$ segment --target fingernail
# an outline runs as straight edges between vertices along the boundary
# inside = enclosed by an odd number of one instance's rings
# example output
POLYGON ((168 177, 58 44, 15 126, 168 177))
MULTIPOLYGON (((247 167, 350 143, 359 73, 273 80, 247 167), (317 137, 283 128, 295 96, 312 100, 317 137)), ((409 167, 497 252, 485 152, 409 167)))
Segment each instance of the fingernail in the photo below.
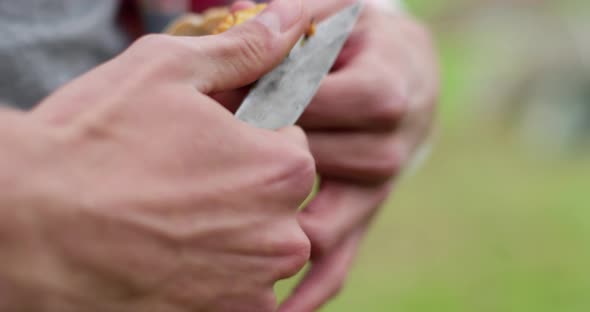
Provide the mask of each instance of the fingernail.
POLYGON ((268 27, 272 32, 286 32, 301 18, 302 12, 302 4, 301 0, 275 0, 269 4, 269 5, 258 17, 258 21, 268 27))

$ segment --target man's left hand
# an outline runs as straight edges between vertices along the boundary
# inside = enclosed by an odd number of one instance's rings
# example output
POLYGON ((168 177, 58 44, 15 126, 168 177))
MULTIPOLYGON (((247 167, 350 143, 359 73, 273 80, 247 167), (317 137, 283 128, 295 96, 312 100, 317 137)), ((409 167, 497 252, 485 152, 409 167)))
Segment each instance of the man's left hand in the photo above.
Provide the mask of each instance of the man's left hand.
MULTIPOLYGON (((399 174, 408 167, 415 154, 424 144, 431 130, 438 92, 438 73, 431 40, 426 29, 409 16, 402 14, 386 13, 367 5, 355 29, 342 52, 332 72, 324 81, 316 97, 300 121, 300 125, 306 130, 321 179, 320 192, 300 215, 300 221, 312 244, 311 269, 280 309, 284 312, 315 311, 338 293, 343 285, 362 238, 379 208, 388 196, 399 174)), ((312 14, 319 18, 330 15, 351 2, 340 0, 311 1, 306 2, 312 14)))

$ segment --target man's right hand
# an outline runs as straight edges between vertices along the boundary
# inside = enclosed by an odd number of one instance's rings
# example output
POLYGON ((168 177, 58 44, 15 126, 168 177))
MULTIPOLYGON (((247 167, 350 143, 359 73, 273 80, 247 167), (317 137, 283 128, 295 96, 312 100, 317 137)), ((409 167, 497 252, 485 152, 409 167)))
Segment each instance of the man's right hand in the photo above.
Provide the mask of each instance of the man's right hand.
POLYGON ((281 0, 273 4, 258 18, 217 37, 181 38, 155 35, 141 39, 122 55, 66 86, 43 102, 38 109, 22 118, 29 124, 43 124, 43 133, 52 144, 36 157, 35 172, 28 177, 27 189, 14 192, 10 203, 0 203, 0 209, 11 209, 23 217, 12 228, 21 232, 18 250, 6 250, 0 241, 0 288, 10 289, 12 296, 0 304, 10 311, 10 302, 21 311, 273 311, 276 307, 273 286, 277 280, 294 275, 308 261, 310 244, 296 220, 296 210, 311 190, 315 175, 314 164, 303 132, 295 127, 273 132, 254 128, 239 121, 207 95, 248 85, 279 63, 309 25, 309 19, 299 0, 281 0))

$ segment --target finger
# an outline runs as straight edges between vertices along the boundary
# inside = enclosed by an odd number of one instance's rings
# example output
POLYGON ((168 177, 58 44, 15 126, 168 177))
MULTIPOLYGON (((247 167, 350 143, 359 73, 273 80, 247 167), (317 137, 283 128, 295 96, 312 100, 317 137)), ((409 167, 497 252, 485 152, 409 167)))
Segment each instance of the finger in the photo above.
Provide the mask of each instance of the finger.
POLYGON ((320 258, 327 255, 357 228, 368 224, 390 192, 391 186, 388 182, 380 187, 352 185, 322 178, 319 192, 309 205, 299 214, 299 221, 304 231, 312 242, 312 258, 320 258))
POLYGON ((408 141, 405 137, 389 132, 359 132, 333 131, 331 132, 307 132, 310 146, 318 167, 318 173, 324 177, 334 179, 339 179, 352 182, 372 184, 381 183, 390 179, 398 174, 405 164, 410 156, 409 145, 414 143, 408 141))
POLYGON ((249 87, 244 87, 235 90, 217 93, 210 96, 231 112, 235 113, 246 96, 249 91, 249 87))
POLYGON ((364 228, 357 231, 332 253, 323 258, 314 261, 309 271, 290 297, 283 303, 279 309, 280 312, 314 312, 338 294, 343 286, 356 254, 362 237, 364 233, 364 228))
POLYGON ((307 130, 344 129, 391 129, 403 118, 407 109, 407 103, 405 87, 400 78, 399 83, 393 69, 384 69, 376 64, 372 64, 366 58, 329 75, 324 80, 318 92, 298 123, 307 130))
POLYGON ((324 0, 320 1, 314 0, 304 0, 304 3, 309 9, 311 16, 320 21, 336 13, 340 10, 357 2, 359 0, 324 0))
POLYGON ((278 130, 278 133, 282 135, 289 140, 293 142, 306 150, 309 150, 309 146, 307 137, 305 133, 300 127, 294 126, 293 127, 289 127, 278 130))
POLYGON ((250 84, 275 67, 281 62, 308 27, 310 22, 306 8, 302 5, 301 0, 278 0, 273 2, 261 13, 253 19, 220 35, 197 38, 183 38, 198 46, 199 56, 195 64, 195 85, 198 90, 207 94, 234 89, 250 84))
POLYGON ((366 48, 366 43, 365 32, 368 31, 365 27, 362 27, 362 24, 358 24, 353 30, 349 36, 333 65, 330 72, 333 73, 339 71, 343 68, 347 68, 350 63, 354 62, 357 58, 357 56, 361 55, 365 52, 366 48))
POLYGON ((255 2, 251 1, 236 1, 231 5, 230 10, 231 13, 242 10, 251 8, 255 6, 256 4, 255 2))

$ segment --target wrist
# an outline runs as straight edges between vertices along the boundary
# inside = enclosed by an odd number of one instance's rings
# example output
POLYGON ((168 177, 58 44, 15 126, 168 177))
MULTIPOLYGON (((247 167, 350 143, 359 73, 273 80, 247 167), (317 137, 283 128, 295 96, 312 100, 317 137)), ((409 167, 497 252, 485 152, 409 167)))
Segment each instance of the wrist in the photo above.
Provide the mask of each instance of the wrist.
POLYGON ((47 132, 30 122, 24 113, 0 110, 0 145, 4 148, 0 161, 0 278, 11 293, 15 294, 13 301, 22 294, 28 293, 41 295, 59 289, 59 285, 65 280, 59 269, 56 253, 49 244, 43 229, 44 225, 52 221, 43 212, 50 204, 45 195, 48 188, 43 186, 39 179, 45 162, 43 158, 49 158, 46 148, 50 145, 50 140, 45 140, 47 132))

